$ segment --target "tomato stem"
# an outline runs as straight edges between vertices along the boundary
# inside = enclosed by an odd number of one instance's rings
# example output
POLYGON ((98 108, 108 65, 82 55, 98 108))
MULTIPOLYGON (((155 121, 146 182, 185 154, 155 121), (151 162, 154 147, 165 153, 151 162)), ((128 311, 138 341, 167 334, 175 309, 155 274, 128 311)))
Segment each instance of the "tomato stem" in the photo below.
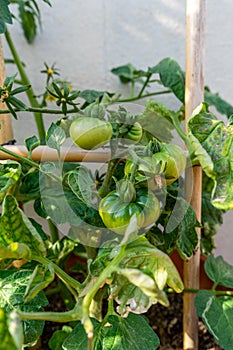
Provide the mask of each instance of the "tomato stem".
MULTIPOLYGON (((5 37, 13 57, 16 65, 20 74, 23 86, 24 85, 31 85, 30 81, 26 73, 22 63, 16 50, 15 46, 13 42, 10 34, 8 30, 6 29, 5 33, 5 37)), ((40 140, 43 145, 45 141, 45 129, 42 114, 39 112, 34 112, 34 116, 39 136, 40 140)), ((30 89, 26 90, 26 93, 28 97, 30 103, 32 107, 39 107, 39 102, 38 104, 36 97, 35 99, 35 94, 32 88, 32 86, 30 89)))
POLYGON ((117 270, 119 263, 123 256, 125 251, 126 245, 121 245, 119 252, 115 257, 107 266, 97 278, 93 284, 91 281, 90 287, 88 291, 83 300, 82 307, 82 321, 83 325, 88 337, 90 350, 91 349, 92 349, 93 338, 94 328, 89 315, 90 306, 92 301, 96 294, 99 289, 111 275, 113 272, 117 270))

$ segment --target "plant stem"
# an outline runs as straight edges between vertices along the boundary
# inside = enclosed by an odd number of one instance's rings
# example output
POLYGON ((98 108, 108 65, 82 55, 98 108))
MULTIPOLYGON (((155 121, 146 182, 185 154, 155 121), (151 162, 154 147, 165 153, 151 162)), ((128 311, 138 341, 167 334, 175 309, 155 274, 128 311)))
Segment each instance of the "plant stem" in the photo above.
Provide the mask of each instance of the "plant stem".
MULTIPOLYGON (((16 50, 15 46, 10 35, 9 31, 6 29, 5 33, 5 37, 13 57, 16 65, 20 74, 23 85, 31 85, 30 81, 27 75, 23 65, 16 50)), ((38 132, 38 134, 42 144, 45 142, 45 128, 44 126, 42 114, 39 112, 34 112, 34 116, 38 132)), ((35 97, 35 94, 32 88, 31 88, 26 91, 27 96, 32 107, 39 107, 39 105, 35 97)))
POLYGON ((84 325, 85 330, 87 334, 89 342, 89 349, 92 349, 93 334, 94 330, 93 325, 89 316, 89 312, 91 303, 97 292, 103 285, 108 278, 110 277, 113 272, 117 270, 118 266, 119 263, 122 258, 123 255, 126 247, 126 245, 122 245, 120 248, 119 252, 114 258, 101 273, 90 287, 82 302, 82 321, 84 325))
POLYGON ((70 276, 57 265, 48 259, 44 257, 40 256, 34 256, 33 254, 32 259, 44 265, 52 264, 52 266, 55 272, 63 282, 70 286, 76 291, 80 292, 82 288, 81 289, 81 284, 76 280, 70 276))
POLYGON ((145 81, 138 95, 138 98, 142 98, 141 97, 146 87, 147 86, 152 75, 152 73, 149 73, 146 80, 145 81))
POLYGON ((51 173, 47 173, 42 170, 38 163, 35 162, 27 158, 17 154, 2 146, 0 146, 0 151, 4 152, 4 153, 8 154, 13 157, 28 164, 33 167, 34 167, 41 172, 57 181, 60 183, 61 183, 61 179, 57 176, 51 173))
MULTIPOLYGON (((212 289, 208 291, 212 292, 215 295, 226 295, 233 296, 233 291, 227 290, 225 291, 213 290, 212 289)), ((183 290, 183 293, 199 293, 197 292, 201 289, 191 289, 187 288, 183 290)))
POLYGON ((80 307, 77 307, 77 304, 73 309, 66 312, 27 312, 19 311, 19 313, 21 320, 38 320, 55 322, 59 322, 61 323, 66 322, 70 322, 80 320, 80 315, 81 315, 80 311, 80 307))
POLYGON ((59 240, 59 234, 57 226, 54 224, 50 218, 47 219, 47 220, 51 236, 52 243, 54 243, 59 240))
POLYGON ((150 93, 145 94, 140 96, 138 95, 133 97, 122 99, 117 100, 116 103, 120 103, 136 101, 136 100, 143 99, 149 97, 163 94, 167 94, 173 92, 170 90, 165 90, 163 91, 162 91, 150 93))
MULTIPOLYGON (((36 107, 33 107, 27 106, 27 109, 23 112, 31 112, 36 113, 49 114, 60 115, 64 115, 64 113, 62 110, 52 109, 36 107)), ((66 114, 76 113, 79 109, 75 108, 71 108, 73 109, 68 109, 66 112, 66 114)), ((0 110, 0 114, 4 114, 9 113, 9 110, 5 109, 7 110, 0 110)), ((19 112, 22 111, 16 108, 14 110, 15 112, 19 112)))
POLYGON ((111 159, 108 163, 108 167, 107 172, 101 187, 98 192, 101 198, 105 197, 108 194, 111 183, 112 177, 116 168, 120 161, 120 159, 111 159))

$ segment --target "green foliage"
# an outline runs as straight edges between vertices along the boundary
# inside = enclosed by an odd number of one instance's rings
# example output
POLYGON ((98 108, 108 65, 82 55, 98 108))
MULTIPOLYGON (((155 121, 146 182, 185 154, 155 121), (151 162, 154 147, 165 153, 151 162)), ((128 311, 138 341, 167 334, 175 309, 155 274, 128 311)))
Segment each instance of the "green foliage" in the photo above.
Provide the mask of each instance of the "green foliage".
POLYGON ((72 331, 72 328, 68 326, 63 326, 62 329, 54 332, 50 340, 49 341, 48 346, 49 344, 49 349, 54 350, 59 350, 61 349, 63 344, 65 340, 72 331))
POLYGON ((232 296, 222 295, 224 296, 218 295, 215 289, 218 285, 223 285, 229 288, 233 288, 233 279, 232 277, 233 267, 224 260, 221 256, 215 257, 211 254, 205 262, 205 270, 208 276, 214 283, 214 289, 210 291, 204 290, 198 291, 195 301, 195 305, 197 310, 198 316, 200 316, 209 331, 214 337, 220 346, 227 350, 230 350, 232 346, 232 340, 233 318, 232 316, 233 300, 232 296))
POLYGON ((8 0, 0 0, 0 6, 1 10, 0 15, 0 34, 4 33, 6 29, 6 24, 12 24, 12 19, 11 14, 9 8, 10 1, 8 0))
POLYGON ((222 98, 218 93, 212 93, 208 87, 205 87, 204 97, 204 101, 210 106, 214 106, 218 112, 229 117, 233 114, 233 106, 222 98))
POLYGON ((195 302, 195 304, 197 311, 198 315, 199 315, 211 334, 213 335, 218 344, 226 350, 232 350, 233 335, 233 319, 232 315, 233 301, 232 297, 222 296, 224 297, 217 297, 213 295, 210 291, 202 290, 198 292, 195 302))
POLYGON ((202 166, 203 170, 209 178, 213 179, 214 185, 211 197, 211 202, 216 208, 224 210, 233 209, 233 177, 232 172, 233 168, 232 161, 232 125, 226 126, 223 121, 217 120, 217 118, 211 114, 203 110, 189 121, 189 135, 194 149, 195 155, 202 166))
MULTIPOLYGON (((29 270, 13 271, 4 271, 0 271, 0 308, 5 310, 5 312, 19 311, 41 311, 48 303, 46 298, 42 292, 40 293, 34 298, 28 302, 25 303, 24 296, 27 286, 33 272, 29 270)), ((28 346, 34 345, 42 332, 44 323, 43 321, 32 321, 24 321, 23 324, 24 340, 24 344, 28 346)))
MULTIPOLYGON (((109 316, 104 322, 100 323, 94 319, 95 330, 93 344, 94 342, 93 350, 126 350, 132 348, 136 350, 153 350, 159 347, 159 339, 149 326, 145 318, 139 315, 130 314, 127 318, 123 318, 114 314, 109 316)), ((88 345, 88 340, 83 326, 79 323, 74 329, 73 331, 67 338, 63 344, 63 349, 68 350, 76 350, 74 349, 86 350, 88 345)))
POLYGON ((35 228, 27 217, 23 212, 18 206, 17 202, 14 197, 10 195, 6 195, 3 202, 2 207, 2 215, 0 219, 0 230, 1 234, 0 239, 0 246, 5 247, 14 242, 18 243, 22 243, 26 245, 30 250, 32 254, 41 255, 45 255, 46 249, 41 237, 35 228))
POLYGON ((22 171, 20 163, 17 162, 12 160, 6 160, 0 162, 0 202, 2 202, 7 192, 13 190, 18 181, 19 181, 21 174, 22 171))
POLYGON ((205 270, 208 276, 215 284, 216 285, 220 285, 225 286, 231 288, 233 288, 233 277, 232 272, 233 274, 233 268, 230 264, 223 260, 222 256, 215 257, 211 254, 206 261, 205 264, 205 270))
POLYGON ((15 311, 7 312, 2 308, 0 310, 0 349, 3 350, 7 349, 16 350, 21 350, 23 345, 23 330, 22 325, 20 321, 19 315, 15 311))
POLYGON ((217 233, 220 226, 223 222, 223 215, 225 211, 217 208, 211 203, 211 194, 213 190, 214 182, 203 173, 202 176, 202 217, 201 221, 202 225, 201 230, 201 249, 202 253, 206 255, 210 254, 215 246, 214 241, 214 235, 217 233))
MULTIPOLYGON (((19 111, 35 113, 40 139, 33 135, 25 140, 28 157, 20 156, 1 146, 0 150, 19 160, 0 161, 0 199, 2 206, 0 227, 0 349, 20 350, 24 346, 33 346, 42 334, 45 320, 71 324, 54 333, 48 344, 50 349, 110 350, 124 350, 128 349, 153 350, 159 346, 159 339, 143 315, 156 302, 168 307, 167 288, 181 294, 184 287, 177 269, 168 255, 176 248, 183 259, 190 259, 198 245, 197 227, 202 229, 201 249, 206 254, 210 254, 214 246, 213 237, 222 221, 224 211, 233 208, 232 117, 233 107, 217 94, 213 94, 209 88, 205 88, 205 101, 229 118, 229 126, 225 124, 207 110, 207 105, 188 122, 189 135, 184 134, 180 123, 184 120, 185 73, 173 58, 167 57, 146 70, 138 69, 130 63, 111 69, 121 82, 131 86, 131 97, 121 98, 120 94, 94 90, 73 90, 70 83, 55 76, 60 74, 54 64, 46 66, 41 72, 46 74, 45 90, 38 96, 43 100, 38 104, 25 71, 25 66, 17 57, 11 43, 10 47, 24 84, 15 88, 16 75, 6 78, 0 90, 0 96, 10 113, 17 119, 19 111), (98 122, 106 122, 113 131, 106 140, 105 147, 109 152, 109 160, 104 169, 93 171, 78 163, 66 165, 61 159, 62 148, 70 133, 70 126, 76 117, 82 117, 86 120, 93 119, 92 130, 98 122), (124 205, 134 210, 136 202, 133 194, 141 191, 150 192, 158 199, 158 212, 161 217, 147 221, 143 229, 136 230, 134 214, 121 235, 105 226, 100 216, 101 202, 115 189, 120 190, 124 205), (200 163, 203 169, 202 220, 198 222, 194 211, 185 198, 182 160, 186 164, 186 155, 181 148, 181 154, 171 143, 175 133, 187 147, 192 165, 200 163), (57 150, 58 161, 36 162, 32 161, 34 149, 45 142, 47 147, 57 150), (43 291, 51 295, 59 293, 68 309, 61 312, 43 311, 48 302, 43 291), (182 106, 176 112, 151 97, 169 92, 178 99, 182 106), (124 102, 136 101, 150 96, 142 113, 133 116, 124 106, 124 102), (48 226, 37 223, 35 218, 29 219, 21 209, 22 204, 33 201, 35 211, 48 226), (163 153, 169 144, 178 155, 173 157, 177 176, 169 173, 169 162, 163 153), (42 113, 63 115, 49 126, 47 132, 43 129, 42 113), (29 96, 30 106, 14 95, 26 92, 29 96), (55 108, 45 109, 48 100, 56 104, 55 108), (116 102, 121 104, 117 111, 110 107, 116 102), (78 263, 70 268, 70 262, 74 257, 78 263), (108 310, 102 307, 103 302, 108 304, 108 310), (130 160, 132 167, 125 169, 130 160)), ((233 268, 220 257, 214 258, 211 254, 205 264, 206 275, 214 282, 211 291, 198 291, 195 304, 198 314, 220 345, 227 349, 232 347, 232 303, 231 291, 224 295, 215 288, 220 285, 233 289, 233 268)), ((19 11, 19 19, 28 42, 32 43, 41 24, 40 10, 35 0, 13 0, 19 11)), ((6 24, 11 22, 8 0, 0 0, 0 33, 4 33, 6 24)), ((121 202, 118 210, 110 208, 110 214, 119 215, 124 209, 121 202)), ((140 199, 142 218, 146 218, 146 204, 140 199)), ((86 139, 88 151, 96 130, 90 137, 86 139)))
POLYGON ((172 58, 166 58, 161 61, 155 66, 150 68, 149 71, 151 74, 158 73, 160 77, 160 79, 162 83, 165 87, 169 87, 177 98, 183 103, 184 103, 185 84, 185 75, 178 63, 172 58))
MULTIPOLYGON (((33 43, 34 40, 37 34, 37 30, 38 24, 41 28, 41 16, 40 9, 38 5, 37 1, 33 0, 24 1, 20 0, 15 0, 11 3, 18 5, 18 14, 19 20, 23 30, 24 35, 26 39, 29 44, 33 43)), ((51 4, 49 0, 44 0, 42 1, 50 6, 51 6, 51 4)))

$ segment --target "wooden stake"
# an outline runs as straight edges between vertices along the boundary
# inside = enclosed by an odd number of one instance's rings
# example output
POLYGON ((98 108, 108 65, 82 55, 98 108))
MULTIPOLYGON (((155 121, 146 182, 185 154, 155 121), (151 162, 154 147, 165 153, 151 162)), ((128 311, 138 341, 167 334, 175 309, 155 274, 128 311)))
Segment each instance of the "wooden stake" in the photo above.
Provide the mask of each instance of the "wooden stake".
MULTIPOLYGON (((61 147, 61 153, 60 151, 61 160, 65 162, 85 162, 102 163, 110 161, 110 151, 90 151, 80 150, 75 147, 61 147)), ((41 162, 50 161, 58 161, 58 154, 56 150, 52 149, 47 146, 40 146, 33 150, 31 158, 34 161, 43 161, 41 162)), ((25 146, 21 145, 13 146, 4 146, 4 148, 20 156, 28 158, 28 152, 25 146)), ((4 160, 9 159, 17 160, 18 158, 14 156, 4 152, 0 151, 0 160, 4 160)))
MULTIPOLYGON (((4 144, 13 139, 13 134, 11 122, 11 118, 10 114, 1 114, 0 117, 0 144, 4 144)), ((0 86, 2 87, 6 76, 5 74, 4 61, 3 52, 2 48, 1 37, 0 38, 0 86)), ((5 110, 6 108, 5 104, 0 101, 0 110, 5 110)))
MULTIPOLYGON (((203 102, 204 96, 204 71, 203 67, 204 59, 204 41, 205 19, 205 0, 186 0, 186 76, 185 99, 185 109, 186 125, 194 109, 203 102)), ((183 350, 198 350, 198 319, 194 304, 195 294, 191 293, 184 293, 183 321, 183 350)), ((186 197, 190 202, 196 213, 197 219, 201 222, 201 209, 202 187, 202 170, 200 165, 186 171, 186 197)), ((199 289, 200 269, 200 229, 197 230, 199 243, 197 249, 192 258, 184 263, 184 284, 187 289, 199 289)))

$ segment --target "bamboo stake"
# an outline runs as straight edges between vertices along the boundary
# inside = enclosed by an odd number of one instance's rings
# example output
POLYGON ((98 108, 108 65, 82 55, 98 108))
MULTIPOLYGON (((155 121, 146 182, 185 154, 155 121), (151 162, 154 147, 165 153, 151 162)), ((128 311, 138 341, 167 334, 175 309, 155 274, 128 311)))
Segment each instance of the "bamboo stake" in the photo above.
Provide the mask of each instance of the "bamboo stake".
MULTIPOLYGON (((188 120, 191 116, 193 111, 204 99, 204 74, 203 70, 204 56, 204 40, 205 18, 205 0, 186 0, 186 75, 185 98, 185 110, 186 126, 188 120)), ((194 304, 195 295, 191 293, 184 293, 183 320, 183 350, 198 350, 198 319, 194 304)), ((201 222, 201 209, 202 187, 202 170, 200 166, 195 166, 190 174, 191 169, 187 170, 186 175, 186 197, 190 202, 196 213, 197 219, 201 222)), ((192 258, 184 263, 184 282, 185 288, 192 289, 198 289, 200 282, 200 229, 197 229, 199 244, 192 258)))
MULTIPOLYGON (((61 147, 61 153, 60 151, 61 160, 65 162, 87 162, 102 163, 106 162, 110 160, 110 152, 106 151, 88 151, 80 150, 75 147, 61 147)), ((33 150, 31 158, 32 160, 45 162, 46 161, 58 161, 58 155, 57 151, 46 146, 40 146, 33 150)), ((28 152, 26 147, 22 145, 15 146, 6 145, 4 148, 20 156, 28 158, 28 152)), ((10 159, 17 160, 17 158, 2 151, 0 151, 0 159, 3 160, 10 159)))
MULTIPOLYGON (((4 144, 13 139, 13 134, 11 122, 11 118, 10 114, 3 114, 1 115, 0 116, 0 144, 4 144)), ((3 86, 3 83, 5 79, 6 75, 5 76, 4 61, 3 52, 2 48, 1 37, 0 38, 0 86, 3 86)), ((0 101, 0 110, 6 110, 6 108, 5 104, 0 101)))

